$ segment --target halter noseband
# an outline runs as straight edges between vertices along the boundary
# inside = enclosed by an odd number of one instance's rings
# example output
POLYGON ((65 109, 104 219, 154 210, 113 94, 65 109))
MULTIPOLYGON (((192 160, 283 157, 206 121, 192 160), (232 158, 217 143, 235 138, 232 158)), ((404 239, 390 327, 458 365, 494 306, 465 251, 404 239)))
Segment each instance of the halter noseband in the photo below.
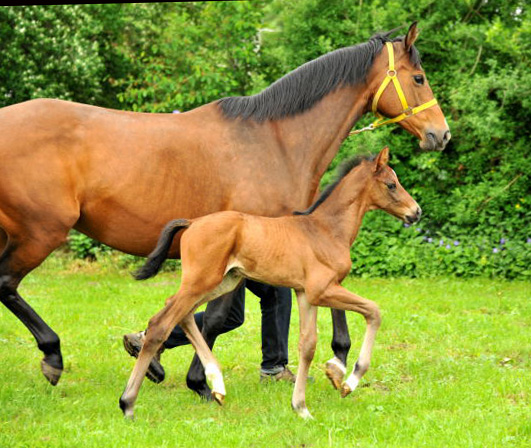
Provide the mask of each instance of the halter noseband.
POLYGON ((437 104, 437 100, 435 98, 419 106, 413 108, 409 106, 406 99, 400 83, 397 76, 397 72, 394 66, 394 53, 393 44, 390 42, 386 42, 389 58, 389 67, 386 76, 375 95, 372 102, 372 112, 379 118, 368 126, 361 129, 350 132, 348 136, 353 135, 366 131, 369 131, 386 124, 396 123, 425 110, 437 104), (396 117, 387 119, 377 111, 378 101, 390 82, 393 82, 397 93, 403 108, 403 111, 396 117))

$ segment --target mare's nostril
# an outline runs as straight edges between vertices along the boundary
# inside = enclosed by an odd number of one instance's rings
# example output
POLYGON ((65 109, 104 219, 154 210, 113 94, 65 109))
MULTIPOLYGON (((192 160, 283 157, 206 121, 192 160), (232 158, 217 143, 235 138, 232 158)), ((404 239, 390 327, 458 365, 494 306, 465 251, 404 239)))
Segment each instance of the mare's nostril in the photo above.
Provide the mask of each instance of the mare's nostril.
POLYGON ((451 134, 449 130, 447 130, 444 134, 443 138, 443 142, 446 143, 451 139, 451 134))

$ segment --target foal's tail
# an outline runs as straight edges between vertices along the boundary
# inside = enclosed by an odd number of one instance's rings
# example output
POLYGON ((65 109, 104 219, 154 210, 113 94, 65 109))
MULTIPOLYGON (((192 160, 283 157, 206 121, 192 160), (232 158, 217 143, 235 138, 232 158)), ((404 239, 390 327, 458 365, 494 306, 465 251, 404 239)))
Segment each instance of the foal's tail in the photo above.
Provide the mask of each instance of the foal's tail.
POLYGON ((144 280, 155 276, 159 271, 163 263, 168 256, 169 251, 176 233, 185 228, 187 228, 191 225, 191 221, 184 219, 177 219, 169 222, 164 228, 160 236, 156 247, 148 257, 146 263, 133 274, 134 278, 138 280, 144 280))

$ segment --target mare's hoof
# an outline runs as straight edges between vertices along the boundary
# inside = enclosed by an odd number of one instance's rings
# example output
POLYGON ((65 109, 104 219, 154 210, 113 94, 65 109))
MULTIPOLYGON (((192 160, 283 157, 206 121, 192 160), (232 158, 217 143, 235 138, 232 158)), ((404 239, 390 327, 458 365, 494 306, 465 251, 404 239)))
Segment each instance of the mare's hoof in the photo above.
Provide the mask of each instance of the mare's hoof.
POLYGON ((341 397, 344 398, 349 395, 352 391, 351 387, 345 382, 341 385, 340 394, 341 392, 341 397))
POLYGON ((326 375, 332 384, 335 389, 340 390, 342 386, 343 380, 345 373, 336 363, 329 361, 326 364, 326 372, 325 370, 326 375))
POLYGON ((218 392, 212 392, 211 395, 214 400, 221 406, 223 406, 225 396, 222 394, 218 392))
POLYGON ((41 359, 41 370, 43 374, 51 385, 55 386, 58 382, 62 374, 63 370, 62 368, 58 368, 51 365, 45 359, 41 359))

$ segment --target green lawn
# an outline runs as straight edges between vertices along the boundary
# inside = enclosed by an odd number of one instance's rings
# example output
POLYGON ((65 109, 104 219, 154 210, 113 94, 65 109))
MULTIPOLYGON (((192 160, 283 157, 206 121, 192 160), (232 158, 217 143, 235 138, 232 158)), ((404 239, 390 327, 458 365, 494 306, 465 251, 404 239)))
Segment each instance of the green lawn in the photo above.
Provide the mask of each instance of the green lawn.
MULTIPOLYGON (((319 341, 311 374, 316 380, 307 387, 307 403, 315 419, 303 422, 290 408, 291 385, 259 383, 260 345, 260 313, 258 303, 249 293, 245 324, 237 330, 219 338, 215 351, 223 367, 227 389, 226 406, 202 402, 186 388, 184 379, 193 351, 188 346, 166 352, 163 358, 167 371, 166 381, 158 386, 146 380, 140 393, 134 422, 124 420, 117 403, 134 363, 121 347, 123 333, 143 328, 168 295, 176 290, 178 275, 165 273, 147 282, 135 282, 125 270, 79 264, 67 266, 52 258, 23 282, 20 292, 61 337, 65 364, 63 376, 57 387, 51 387, 40 373, 39 362, 41 356, 27 330, 4 307, 0 307, 0 447, 196 447, 496 447, 531 446, 531 283, 478 280, 347 279, 344 286, 380 304, 384 321, 375 346, 372 366, 354 395, 342 400, 323 374, 323 363, 330 358, 331 325, 328 309, 319 311, 319 341)), ((364 329, 362 317, 353 314, 349 318, 354 347, 349 361, 354 361, 364 329)), ((293 312, 290 345, 291 367, 297 367, 297 311, 293 312)))

